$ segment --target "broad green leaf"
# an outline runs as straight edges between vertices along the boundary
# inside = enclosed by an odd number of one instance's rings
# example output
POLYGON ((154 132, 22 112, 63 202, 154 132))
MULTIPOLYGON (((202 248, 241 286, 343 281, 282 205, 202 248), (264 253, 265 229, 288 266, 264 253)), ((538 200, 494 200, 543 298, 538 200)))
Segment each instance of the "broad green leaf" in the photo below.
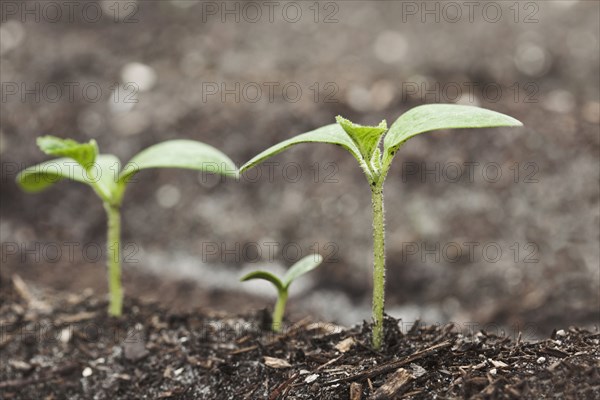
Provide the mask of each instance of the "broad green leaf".
POLYGON ((59 182, 64 179, 69 179, 74 181, 91 185, 96 185, 105 199, 109 199, 115 183, 116 173, 119 169, 119 161, 115 156, 109 155, 99 155, 94 163, 90 164, 88 170, 84 170, 82 166, 71 158, 62 158, 51 160, 29 167, 18 174, 16 180, 22 189, 29 192, 39 192, 54 184, 59 182))
POLYGON ((94 162, 98 153, 98 147, 96 141, 92 139, 87 143, 80 143, 71 139, 63 139, 53 136, 45 136, 37 138, 37 145, 45 154, 61 157, 65 157, 73 159, 83 167, 86 168, 94 162))
POLYGON ((338 123, 351 138, 358 148, 363 158, 369 162, 373 162, 374 154, 379 145, 381 138, 387 130, 387 124, 384 119, 378 126, 363 126, 352 122, 337 115, 336 120, 338 123))
POLYGON ((319 266, 323 260, 322 256, 318 254, 313 254, 315 255, 310 255, 303 258, 294 264, 287 272, 284 277, 283 282, 284 287, 287 289, 294 280, 319 266))
POLYGON ((140 152, 128 162, 121 173, 120 180, 125 180, 140 170, 152 168, 177 168, 190 169, 217 173, 228 176, 237 177, 237 168, 231 159, 219 150, 211 146, 198 141, 188 140, 170 140, 152 146, 140 152))
POLYGON ((384 148, 387 155, 392 155, 404 142, 412 137, 425 132, 442 129, 465 128, 479 128, 509 126, 522 126, 521 122, 509 116, 493 111, 472 106, 448 104, 430 104, 416 107, 401 115, 391 126, 384 140, 384 148))
POLYGON ((16 180, 23 190, 30 192, 37 192, 41 191, 65 178, 84 183, 88 183, 84 177, 84 170, 79 164, 72 159, 68 158, 60 158, 58 159, 50 160, 27 168, 18 174, 16 180))
POLYGON ((268 281, 272 283, 276 287, 278 291, 282 291, 286 289, 285 288, 280 279, 271 273, 266 271, 254 271, 249 273, 240 279, 242 282, 250 280, 259 279, 268 281))
POLYGON ((360 153, 361 152, 339 124, 331 124, 312 131, 298 135, 294 137, 279 143, 265 150, 254 157, 246 163, 240 169, 241 172, 251 168, 265 160, 277 154, 294 145, 304 143, 328 143, 341 146, 350 152, 358 161, 364 169, 365 163, 360 153))

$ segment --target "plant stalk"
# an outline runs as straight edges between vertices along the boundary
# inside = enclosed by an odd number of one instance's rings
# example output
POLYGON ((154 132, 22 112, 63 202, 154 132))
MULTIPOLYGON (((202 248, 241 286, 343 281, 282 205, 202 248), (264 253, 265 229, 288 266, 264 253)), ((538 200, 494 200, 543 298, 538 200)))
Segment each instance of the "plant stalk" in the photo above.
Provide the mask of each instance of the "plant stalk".
POLYGON ((275 306, 272 317, 272 330, 275 332, 280 332, 282 327, 282 322, 288 297, 288 293, 287 290, 280 290, 278 294, 278 299, 275 306))
POLYGON ((108 274, 109 296, 109 307, 108 309, 109 315, 118 317, 122 315, 123 290, 121 283, 121 260, 120 255, 121 251, 121 222, 120 207, 106 203, 104 203, 104 207, 107 213, 108 219, 107 246, 107 260, 108 274))
POLYGON ((373 227, 374 276, 373 299, 372 309, 373 319, 372 344, 375 350, 379 350, 382 346, 384 335, 383 321, 384 315, 385 283, 385 248, 384 215, 384 208, 383 189, 382 184, 377 184, 371 187, 372 191, 373 227))

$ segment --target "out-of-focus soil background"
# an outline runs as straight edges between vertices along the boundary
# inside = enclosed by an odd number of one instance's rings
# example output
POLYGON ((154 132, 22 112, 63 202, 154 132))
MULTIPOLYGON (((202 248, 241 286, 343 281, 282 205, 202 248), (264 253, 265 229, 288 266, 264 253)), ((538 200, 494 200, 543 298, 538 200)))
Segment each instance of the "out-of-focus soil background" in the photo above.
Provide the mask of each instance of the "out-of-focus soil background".
MULTIPOLYGON (((259 151, 283 139, 331 122, 338 113, 360 123, 393 122, 403 111, 422 103, 451 102, 477 105, 510 114, 523 121, 525 128, 432 133, 411 139, 398 154, 386 185, 388 312, 410 323, 419 317, 429 323, 457 323, 515 334, 520 329, 532 337, 569 325, 598 326, 600 301, 599 242, 599 124, 600 120, 599 29, 598 1, 478 2, 473 9, 436 2, 281 2, 272 9, 264 3, 177 1, 81 1, 70 15, 62 6, 60 18, 45 2, 3 2, 0 34, 2 97, 0 126, 2 278, 15 272, 28 281, 60 290, 81 292, 89 287, 102 294, 106 292, 104 262, 96 251, 105 241, 105 214, 93 191, 74 183, 62 183, 39 195, 23 194, 13 182, 18 169, 47 159, 34 145, 37 135, 52 134, 85 141, 95 137, 101 149, 126 161, 144 147, 169 138, 197 139, 221 149, 240 166, 259 151)), ((234 183, 188 170, 145 170, 128 189, 123 210, 126 294, 158 299, 173 307, 199 307, 236 312, 271 305, 274 293, 268 286, 238 283, 240 274, 259 267, 282 271, 298 258, 316 250, 328 258, 324 266, 295 285, 290 305, 292 319, 306 314, 348 325, 370 317, 371 217, 369 190, 353 157, 333 145, 300 145, 234 183)))

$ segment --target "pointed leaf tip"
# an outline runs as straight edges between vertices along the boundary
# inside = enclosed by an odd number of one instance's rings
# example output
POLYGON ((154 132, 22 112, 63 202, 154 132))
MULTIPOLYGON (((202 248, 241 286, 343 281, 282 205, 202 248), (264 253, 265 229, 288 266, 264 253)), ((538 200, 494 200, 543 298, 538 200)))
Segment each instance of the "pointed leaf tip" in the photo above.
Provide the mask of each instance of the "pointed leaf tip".
POLYGON ((473 106, 450 104, 429 104, 413 108, 400 116, 392 125, 384 141, 384 148, 387 154, 391 155, 407 140, 419 134, 431 131, 445 129, 508 127, 523 126, 521 122, 514 118, 498 112, 473 106))
POLYGON ((284 290, 284 286, 280 279, 272 273, 266 271, 259 270, 248 273, 241 278, 240 277, 240 281, 243 282, 250 280, 260 279, 261 280, 265 280, 270 282, 276 287, 278 291, 284 290))
POLYGON ((322 255, 316 254, 311 254, 301 259, 297 262, 288 270, 283 279, 283 284, 285 288, 289 287, 294 280, 303 275, 309 272, 317 267, 322 263, 323 259, 322 255))
POLYGON ((363 158, 371 162, 373 161, 373 157, 382 137, 388 129, 386 120, 382 120, 377 126, 365 126, 354 123, 338 115, 336 118, 337 123, 342 127, 358 148, 363 158))
POLYGON ((309 143, 327 143, 337 145, 342 147, 351 153, 363 168, 365 163, 357 147, 344 131, 339 124, 330 124, 311 131, 303 133, 289 139, 283 141, 272 146, 255 156, 243 165, 240 169, 241 173, 255 166, 265 160, 289 148, 298 144, 309 143))
POLYGON ((83 167, 88 168, 93 164, 99 152, 97 142, 93 139, 86 143, 81 143, 71 139, 64 139, 48 135, 37 138, 36 142, 41 151, 49 155, 71 158, 83 167))
POLYGON ((77 162, 70 158, 60 158, 51 160, 26 168, 17 175, 16 180, 20 187, 27 192, 39 192, 64 179, 71 180, 89 185, 95 184, 103 198, 109 198, 114 188, 115 184, 114 168, 119 166, 119 160, 115 156, 101 154, 96 157, 94 167, 87 171, 77 162))

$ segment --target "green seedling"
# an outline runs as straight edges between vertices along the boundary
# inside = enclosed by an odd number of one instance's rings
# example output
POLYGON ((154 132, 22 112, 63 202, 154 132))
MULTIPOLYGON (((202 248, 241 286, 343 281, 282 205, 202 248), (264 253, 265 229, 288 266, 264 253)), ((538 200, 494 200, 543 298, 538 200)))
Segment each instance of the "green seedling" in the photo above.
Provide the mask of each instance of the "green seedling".
POLYGON ((61 157, 25 169, 17 177, 17 182, 27 192, 39 192, 65 178, 86 184, 92 188, 102 201, 108 217, 107 258, 109 293, 109 314, 113 316, 122 316, 123 292, 121 282, 121 205, 127 184, 138 171, 151 168, 182 168, 217 173, 227 176, 237 177, 237 169, 233 162, 223 153, 207 144, 190 140, 172 140, 154 145, 137 154, 121 170, 121 163, 116 156, 108 154, 100 154, 95 140, 85 143, 79 143, 70 139, 62 139, 51 136, 37 138, 38 147, 46 154, 61 157))
POLYGON ((317 142, 334 144, 343 147, 355 157, 364 173, 370 186, 372 199, 374 255, 373 300, 372 306, 373 320, 372 345, 376 349, 380 349, 383 341, 384 292, 385 284, 385 249, 383 185, 393 159, 399 148, 409 139, 419 134, 435 130, 457 128, 481 128, 511 126, 522 126, 521 122, 509 116, 493 111, 471 106, 444 104, 417 106, 402 115, 388 129, 385 120, 376 126, 361 126, 338 116, 337 123, 325 126, 299 135, 275 145, 257 155, 240 168, 240 173, 296 144, 317 142), (385 134, 382 146, 381 141, 385 134))
POLYGON ((319 266, 323 259, 319 254, 304 257, 297 262, 290 268, 282 279, 267 271, 255 271, 248 274, 241 278, 241 282, 250 280, 259 279, 269 281, 274 285, 278 292, 278 298, 272 316, 272 330, 275 332, 280 332, 282 326, 282 322, 288 297, 289 288, 294 280, 319 266))

